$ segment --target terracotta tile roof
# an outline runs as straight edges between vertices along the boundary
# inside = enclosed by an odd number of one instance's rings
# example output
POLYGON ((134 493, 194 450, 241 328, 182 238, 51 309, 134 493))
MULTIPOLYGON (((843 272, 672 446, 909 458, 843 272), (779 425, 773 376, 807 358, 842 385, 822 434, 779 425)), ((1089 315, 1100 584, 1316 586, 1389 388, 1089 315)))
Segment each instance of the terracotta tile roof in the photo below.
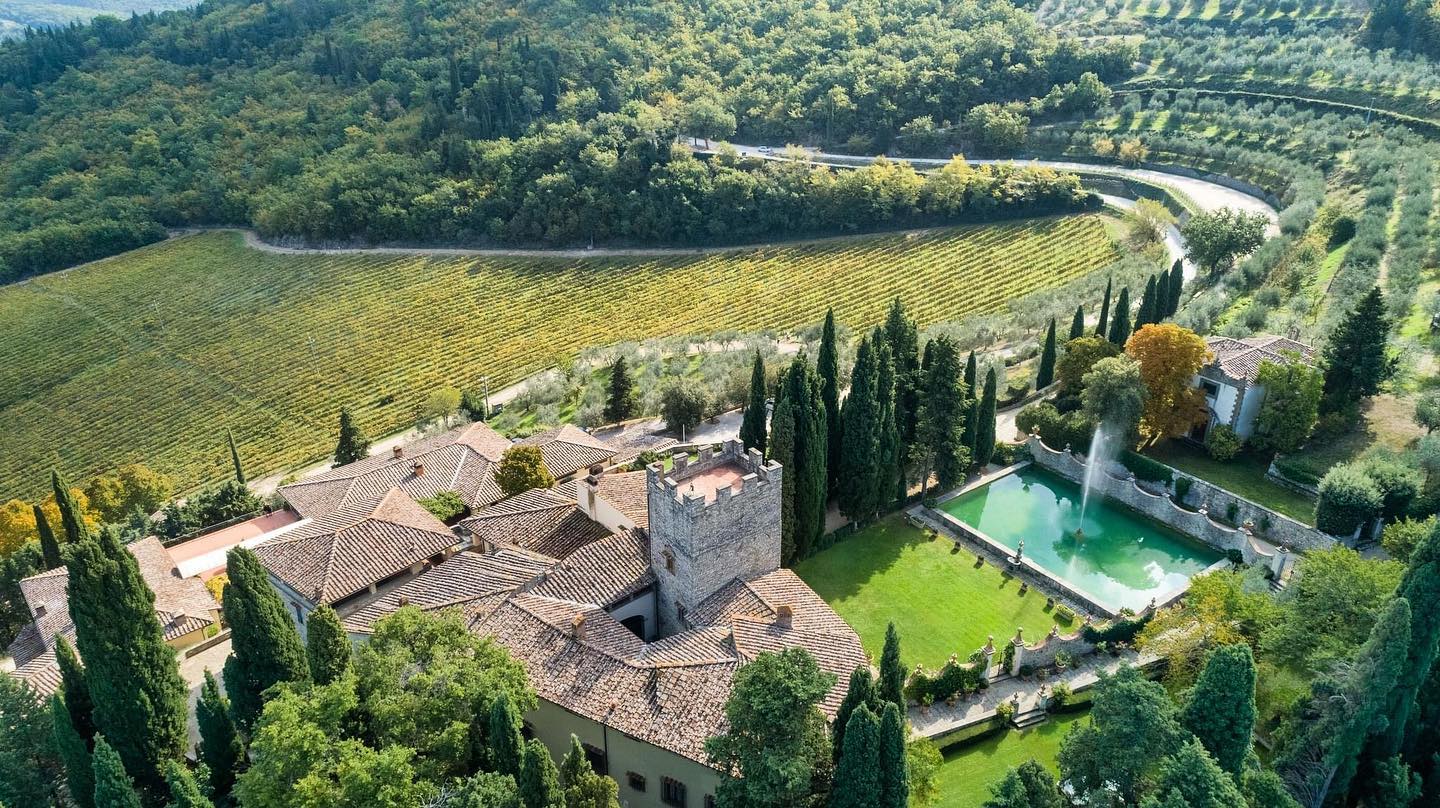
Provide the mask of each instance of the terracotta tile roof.
POLYGON ((318 517, 347 505, 372 499, 398 486, 417 501, 447 490, 456 491, 471 508, 477 510, 498 501, 503 495, 494 479, 495 466, 510 442, 483 423, 472 423, 440 435, 424 439, 406 447, 399 458, 386 451, 283 487, 279 490, 289 505, 304 517, 318 517), (422 473, 416 474, 416 463, 420 463, 422 473))
MULTIPOLYGON (((599 476, 597 482, 597 494, 603 499, 632 520, 638 528, 648 528, 648 498, 646 486, 646 472, 642 470, 631 472, 610 472, 599 476)), ((564 482, 556 486, 554 490, 558 496, 572 502, 577 501, 577 490, 582 481, 578 479, 564 482)))
POLYGON ((604 607, 625 599, 653 585, 656 580, 650 565, 650 544, 643 531, 632 529, 603 538, 576 551, 549 571, 542 582, 532 590, 535 594, 553 598, 597 605, 604 607))
POLYGON ((348 505, 255 547, 254 552, 271 573, 313 603, 332 603, 382 581, 459 543, 454 533, 398 487, 375 499, 348 505))
MULTIPOLYGON (((17 669, 13 674, 24 678, 39 690, 58 681, 54 652, 55 636, 62 635, 75 644, 75 628, 68 610, 68 570, 62 567, 21 580, 20 587, 32 615, 42 606, 45 614, 34 620, 22 630, 6 652, 14 658, 17 669)), ((172 640, 213 624, 213 616, 220 608, 201 581, 194 578, 182 578, 168 552, 156 537, 145 537, 126 546, 136 560, 143 578, 154 594, 156 615, 166 640, 172 640)))
POLYGON ((1302 362, 1312 365, 1314 358, 1314 351, 1312 347, 1287 338, 1270 335, 1239 339, 1217 336, 1206 337, 1206 344, 1215 357, 1209 366, 1217 368, 1226 376, 1237 381, 1256 382, 1261 363, 1268 361, 1277 364, 1288 364, 1292 359, 1285 353, 1292 352, 1299 355, 1302 362))
MULTIPOLYGON (((455 607, 479 610, 486 614, 520 587, 536 579, 557 562, 507 547, 492 554, 473 551, 461 552, 400 585, 383 593, 344 616, 341 620, 348 632, 360 634, 372 631, 375 622, 393 613, 405 602, 427 611, 455 607)), ((468 616, 477 617, 479 612, 470 612, 468 616)))
POLYGON ((499 544, 511 544, 554 558, 565 558, 581 548, 610 535, 605 527, 587 517, 573 500, 561 500, 551 491, 533 491, 523 493, 492 508, 462 521, 460 526, 471 531, 477 544, 483 541, 499 544))
POLYGON ((523 445, 539 446, 545 466, 555 478, 559 479, 596 464, 606 463, 616 456, 616 449, 572 425, 567 425, 535 435, 518 442, 523 445))

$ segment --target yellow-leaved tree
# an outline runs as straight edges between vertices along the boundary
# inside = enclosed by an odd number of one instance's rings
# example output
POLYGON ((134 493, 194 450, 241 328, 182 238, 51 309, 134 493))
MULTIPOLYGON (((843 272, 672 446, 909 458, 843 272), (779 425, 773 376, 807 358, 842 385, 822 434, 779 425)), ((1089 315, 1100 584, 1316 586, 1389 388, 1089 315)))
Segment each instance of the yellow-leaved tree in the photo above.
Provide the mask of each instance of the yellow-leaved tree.
POLYGON ((1192 384, 1194 377, 1211 356, 1203 339, 1193 331, 1174 324, 1148 324, 1132 334, 1126 343, 1125 352, 1139 363, 1141 379, 1148 391, 1139 429, 1147 446, 1162 438, 1182 434, 1205 418, 1204 394, 1192 384))

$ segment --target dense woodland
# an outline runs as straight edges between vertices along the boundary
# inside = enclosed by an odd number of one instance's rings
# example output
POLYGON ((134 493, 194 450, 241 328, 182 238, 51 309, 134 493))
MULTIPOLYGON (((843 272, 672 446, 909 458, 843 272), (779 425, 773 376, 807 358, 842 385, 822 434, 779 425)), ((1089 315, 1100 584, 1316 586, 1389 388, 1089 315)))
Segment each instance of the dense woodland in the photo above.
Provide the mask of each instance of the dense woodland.
MULTIPOLYGON (((670 147, 678 134, 763 141, 813 141, 883 150, 902 127, 918 118, 939 126, 982 104, 1061 93, 1079 107, 1100 102, 1076 88, 1123 75, 1136 54, 1133 44, 1059 39, 1003 0, 868 2, 816 6, 799 2, 501 3, 271 0, 203 3, 195 9, 33 33, 0 49, 0 255, 13 279, 159 239, 162 226, 253 223, 268 235, 377 241, 460 240, 537 243, 620 241, 689 243, 849 229, 892 219, 888 211, 855 210, 852 190, 828 171, 766 171, 730 163, 706 164, 670 147)), ((984 201, 976 210, 944 211, 946 218, 994 218, 984 201)), ((972 195, 994 199, 1004 192, 986 185, 972 195)))

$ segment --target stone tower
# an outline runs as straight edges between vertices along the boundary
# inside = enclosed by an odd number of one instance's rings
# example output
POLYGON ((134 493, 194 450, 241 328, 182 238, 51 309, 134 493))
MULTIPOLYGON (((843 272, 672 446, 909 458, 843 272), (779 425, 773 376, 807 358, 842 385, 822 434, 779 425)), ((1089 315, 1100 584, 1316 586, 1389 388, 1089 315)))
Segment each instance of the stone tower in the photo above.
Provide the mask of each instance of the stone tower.
POLYGON ((658 583, 657 601, 661 633, 671 634, 689 627, 685 615, 712 594, 736 578, 749 579, 777 570, 781 562, 781 466, 773 461, 766 462, 758 450, 746 451, 739 440, 730 440, 718 454, 708 447, 701 449, 698 460, 691 462, 686 454, 675 454, 672 469, 667 473, 659 462, 647 466, 647 491, 651 561, 658 583))

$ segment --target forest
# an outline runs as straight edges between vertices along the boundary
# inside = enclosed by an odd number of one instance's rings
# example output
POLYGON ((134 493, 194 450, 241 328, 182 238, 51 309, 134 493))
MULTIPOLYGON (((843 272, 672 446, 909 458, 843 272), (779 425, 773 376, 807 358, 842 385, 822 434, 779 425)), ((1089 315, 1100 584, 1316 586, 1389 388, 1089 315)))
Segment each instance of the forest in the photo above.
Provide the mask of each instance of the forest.
MULTIPOLYGON (((947 126, 978 105, 1046 97, 1082 112, 1108 100, 1101 82, 1124 77, 1137 52, 1133 42, 1056 37, 1005 0, 910 0, 814 6, 791 0, 761 6, 735 1, 533 3, 309 0, 220 1, 185 10, 38 31, 0 47, 0 278, 25 277, 159 240, 168 226, 252 224, 268 236, 332 240, 580 244, 600 241, 685 244, 852 230, 873 218, 831 172, 764 171, 749 163, 702 161, 670 146, 677 136, 836 144, 858 151, 884 150, 907 123, 947 126)), ((1002 218, 988 201, 1004 195, 987 185, 971 190, 947 219, 1002 218)), ((1042 198, 1056 193, 1047 180, 1022 173, 1011 178, 1042 198)))

